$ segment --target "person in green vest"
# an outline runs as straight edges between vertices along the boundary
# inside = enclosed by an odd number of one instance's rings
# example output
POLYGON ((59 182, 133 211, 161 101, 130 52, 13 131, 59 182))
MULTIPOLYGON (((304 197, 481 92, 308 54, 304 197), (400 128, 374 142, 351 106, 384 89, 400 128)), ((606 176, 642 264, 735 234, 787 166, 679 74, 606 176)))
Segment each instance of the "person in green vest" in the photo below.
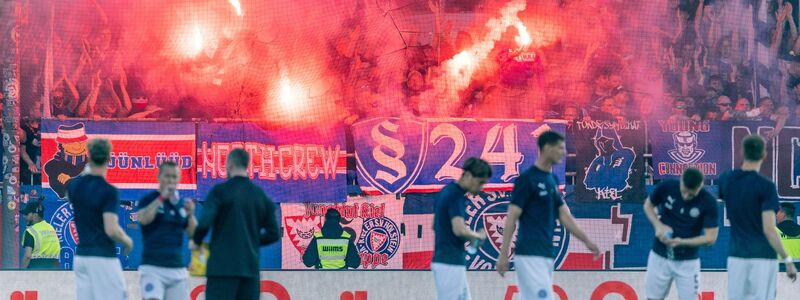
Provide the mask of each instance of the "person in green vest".
POLYGON ((791 203, 784 202, 780 204, 780 208, 776 215, 777 229, 781 240, 789 256, 794 257, 800 257, 800 225, 796 222, 795 211, 795 206, 791 203))
POLYGON ((338 210, 330 208, 326 213, 325 221, 320 231, 315 232, 314 236, 311 241, 303 256, 303 263, 308 267, 314 267, 318 269, 338 269, 357 268, 361 263, 361 259, 355 246, 354 241, 355 237, 344 230, 340 224, 341 216, 338 210))
POLYGON ((22 212, 26 222, 27 226, 24 236, 22 245, 24 249, 24 254, 22 262, 22 269, 59 269, 60 245, 59 239, 54 228, 50 224, 43 220, 44 214, 44 209, 40 201, 35 201, 28 204, 22 212))

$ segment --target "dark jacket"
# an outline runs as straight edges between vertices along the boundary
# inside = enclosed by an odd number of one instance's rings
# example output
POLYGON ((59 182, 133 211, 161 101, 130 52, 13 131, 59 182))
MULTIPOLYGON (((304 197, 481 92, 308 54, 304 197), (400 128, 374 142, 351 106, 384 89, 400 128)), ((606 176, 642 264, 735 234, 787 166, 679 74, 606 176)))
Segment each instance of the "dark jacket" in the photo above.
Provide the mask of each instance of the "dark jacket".
POLYGON ((206 272, 208 276, 259 277, 259 247, 279 240, 279 231, 276 219, 276 205, 264 193, 260 188, 251 182, 248 178, 237 176, 229 179, 225 182, 214 186, 208 194, 202 208, 201 215, 193 237, 195 244, 200 245, 209 230, 213 229, 209 249, 210 253, 206 272))
POLYGON ((791 237, 800 236, 800 225, 790 220, 785 220, 778 224, 777 223, 777 228, 787 236, 791 237))
MULTIPOLYGON (((308 267, 321 268, 321 263, 319 258, 319 254, 317 250, 317 238, 313 237, 308 247, 303 255, 303 263, 308 267)), ((345 269, 350 268, 357 268, 361 263, 361 258, 354 244, 355 236, 352 232, 348 244, 348 248, 345 260, 345 269)), ((338 222, 330 222, 326 221, 321 230, 324 238, 340 238, 344 230, 338 222)))

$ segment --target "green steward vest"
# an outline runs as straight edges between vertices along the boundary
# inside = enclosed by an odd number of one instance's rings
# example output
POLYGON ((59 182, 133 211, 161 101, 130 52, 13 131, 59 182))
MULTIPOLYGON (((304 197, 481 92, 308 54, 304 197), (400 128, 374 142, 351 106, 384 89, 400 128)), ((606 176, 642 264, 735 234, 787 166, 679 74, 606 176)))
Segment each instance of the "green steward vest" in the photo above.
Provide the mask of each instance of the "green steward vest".
POLYGON ((31 259, 59 259, 60 253, 60 243, 55 230, 51 225, 44 221, 40 222, 28 227, 26 230, 34 239, 34 245, 32 252, 31 259))
POLYGON ((325 238, 322 233, 318 231, 314 235, 317 241, 317 249, 319 256, 321 267, 323 269, 341 269, 345 268, 345 260, 348 250, 348 246, 350 234, 346 232, 343 232, 340 238, 325 238))

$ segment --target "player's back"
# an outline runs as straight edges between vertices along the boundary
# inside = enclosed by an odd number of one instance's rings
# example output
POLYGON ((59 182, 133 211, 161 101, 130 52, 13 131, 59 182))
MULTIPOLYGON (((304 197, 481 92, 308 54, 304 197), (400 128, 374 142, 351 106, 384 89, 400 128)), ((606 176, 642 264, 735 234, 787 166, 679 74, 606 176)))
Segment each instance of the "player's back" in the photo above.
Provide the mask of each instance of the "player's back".
POLYGON ((113 241, 105 234, 103 216, 103 212, 110 212, 117 213, 118 205, 117 190, 102 177, 88 174, 71 179, 68 188, 68 198, 73 208, 75 225, 78 235, 79 241, 76 252, 77 255, 112 257, 116 256, 115 246, 113 241))
POLYGON ((274 205, 261 189, 245 177, 236 176, 214 187, 210 193, 209 197, 216 197, 218 202, 217 214, 212 227, 213 231, 209 250, 211 254, 208 263, 208 274, 218 276, 258 276, 259 264, 260 231, 267 218, 276 218, 267 212, 274 211, 274 205), (273 209, 267 207, 272 205, 273 209))
POLYGON ((724 200, 728 217, 731 224, 731 236, 729 256, 744 258, 759 258, 772 259, 776 257, 776 253, 769 244, 763 231, 762 212, 770 210, 777 211, 778 205, 777 194, 774 183, 755 171, 745 171, 737 169, 723 174, 720 179, 720 198, 724 200))

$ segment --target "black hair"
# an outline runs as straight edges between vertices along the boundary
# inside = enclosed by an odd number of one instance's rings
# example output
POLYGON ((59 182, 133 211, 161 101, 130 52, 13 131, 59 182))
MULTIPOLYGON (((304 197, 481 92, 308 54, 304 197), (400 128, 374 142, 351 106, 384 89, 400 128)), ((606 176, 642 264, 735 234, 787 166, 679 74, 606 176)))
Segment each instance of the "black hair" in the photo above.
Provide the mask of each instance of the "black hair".
POLYGON ((696 189, 701 186, 704 180, 704 175, 699 169, 692 167, 689 168, 685 169, 682 175, 681 179, 685 187, 692 190, 696 189))
POLYGON ((488 178, 492 177, 492 170, 488 163, 480 158, 474 157, 469 157, 465 162, 462 168, 465 172, 469 172, 472 176, 480 178, 488 178))
POLYGON ((248 168, 250 159, 249 154, 245 150, 238 148, 228 153, 227 160, 232 166, 242 168, 248 168))
POLYGON ((564 136, 557 132, 553 131, 547 131, 543 133, 538 137, 537 144, 540 150, 543 150, 546 145, 552 145, 556 144, 565 140, 564 136))
POLYGON ((783 211, 786 216, 790 219, 794 219, 795 217, 795 207, 792 203, 782 202, 784 203, 780 203, 780 211, 783 211))

